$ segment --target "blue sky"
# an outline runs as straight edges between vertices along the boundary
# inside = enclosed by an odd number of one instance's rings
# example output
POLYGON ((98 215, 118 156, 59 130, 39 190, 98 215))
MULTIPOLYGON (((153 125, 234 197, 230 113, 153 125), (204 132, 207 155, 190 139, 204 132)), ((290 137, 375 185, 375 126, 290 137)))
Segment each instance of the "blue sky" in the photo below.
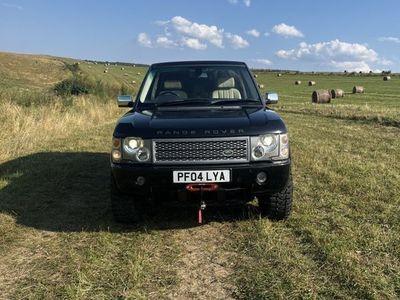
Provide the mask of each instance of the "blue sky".
POLYGON ((200 1, 178 0, 114 1, 40 0, 0 0, 0 51, 45 54, 78 58, 147 63, 176 60, 211 59, 241 60, 253 67, 302 70, 363 71, 393 70, 400 72, 400 0, 363 1, 350 0, 320 1, 304 0, 300 1, 232 0, 204 0, 200 1))

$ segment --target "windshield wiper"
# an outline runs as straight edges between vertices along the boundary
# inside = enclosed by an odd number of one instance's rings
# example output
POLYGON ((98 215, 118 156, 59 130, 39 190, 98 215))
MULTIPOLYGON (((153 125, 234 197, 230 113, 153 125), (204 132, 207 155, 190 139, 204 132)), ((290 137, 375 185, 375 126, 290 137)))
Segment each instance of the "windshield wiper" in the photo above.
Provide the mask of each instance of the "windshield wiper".
POLYGON ((236 99, 238 100, 231 99, 227 99, 225 100, 216 100, 211 102, 212 105, 225 105, 225 104, 229 105, 248 106, 261 106, 262 104, 260 100, 250 99, 236 99))
POLYGON ((171 101, 159 103, 156 104, 157 107, 174 106, 186 106, 190 105, 209 104, 207 105, 211 104, 211 101, 209 99, 205 98, 190 98, 192 99, 187 99, 171 101))

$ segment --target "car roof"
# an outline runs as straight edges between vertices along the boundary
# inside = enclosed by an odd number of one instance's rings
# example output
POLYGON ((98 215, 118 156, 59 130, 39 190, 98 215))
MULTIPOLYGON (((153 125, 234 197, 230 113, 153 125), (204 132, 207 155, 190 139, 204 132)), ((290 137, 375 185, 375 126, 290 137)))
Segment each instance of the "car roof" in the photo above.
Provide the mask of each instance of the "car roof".
POLYGON ((215 61, 217 60, 212 61, 208 61, 204 60, 205 61, 184 61, 168 62, 156 63, 151 65, 151 68, 161 67, 170 66, 193 66, 212 65, 216 65, 221 66, 225 65, 236 66, 245 66, 247 65, 243 62, 235 61, 215 61))

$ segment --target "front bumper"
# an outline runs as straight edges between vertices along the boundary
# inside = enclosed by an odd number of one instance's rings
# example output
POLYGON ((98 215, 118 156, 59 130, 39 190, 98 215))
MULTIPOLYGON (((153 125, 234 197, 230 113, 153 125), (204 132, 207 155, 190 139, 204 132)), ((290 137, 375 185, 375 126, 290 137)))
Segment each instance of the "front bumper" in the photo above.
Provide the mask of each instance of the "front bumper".
POLYGON ((290 159, 286 160, 273 162, 256 162, 240 164, 200 165, 178 165, 158 166, 147 164, 111 163, 111 173, 119 190, 124 193, 148 195, 155 192, 185 191, 186 184, 173 183, 173 171, 180 170, 218 170, 227 169, 231 171, 231 182, 227 183, 218 183, 220 192, 227 191, 244 190, 251 194, 266 194, 276 192, 282 190, 286 185, 289 179, 290 169, 290 159), (258 173, 264 171, 267 175, 267 179, 265 183, 260 186, 256 181, 256 177, 258 173), (137 180, 138 176, 142 176, 146 179, 145 184, 141 186, 137 184, 137 180))

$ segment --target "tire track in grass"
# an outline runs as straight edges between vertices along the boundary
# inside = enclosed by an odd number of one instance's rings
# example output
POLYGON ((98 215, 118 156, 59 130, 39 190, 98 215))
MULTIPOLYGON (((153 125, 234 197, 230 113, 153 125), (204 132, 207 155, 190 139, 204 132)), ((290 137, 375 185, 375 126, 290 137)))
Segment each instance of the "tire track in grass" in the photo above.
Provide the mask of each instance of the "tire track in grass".
POLYGON ((232 224, 226 223, 212 223, 187 229, 174 230, 171 237, 175 242, 180 251, 174 266, 176 270, 177 284, 167 296, 171 299, 232 299, 236 288, 230 281, 230 277, 234 272, 233 267, 236 256, 234 252, 229 251, 226 244, 228 238, 229 232, 233 230, 232 224))

